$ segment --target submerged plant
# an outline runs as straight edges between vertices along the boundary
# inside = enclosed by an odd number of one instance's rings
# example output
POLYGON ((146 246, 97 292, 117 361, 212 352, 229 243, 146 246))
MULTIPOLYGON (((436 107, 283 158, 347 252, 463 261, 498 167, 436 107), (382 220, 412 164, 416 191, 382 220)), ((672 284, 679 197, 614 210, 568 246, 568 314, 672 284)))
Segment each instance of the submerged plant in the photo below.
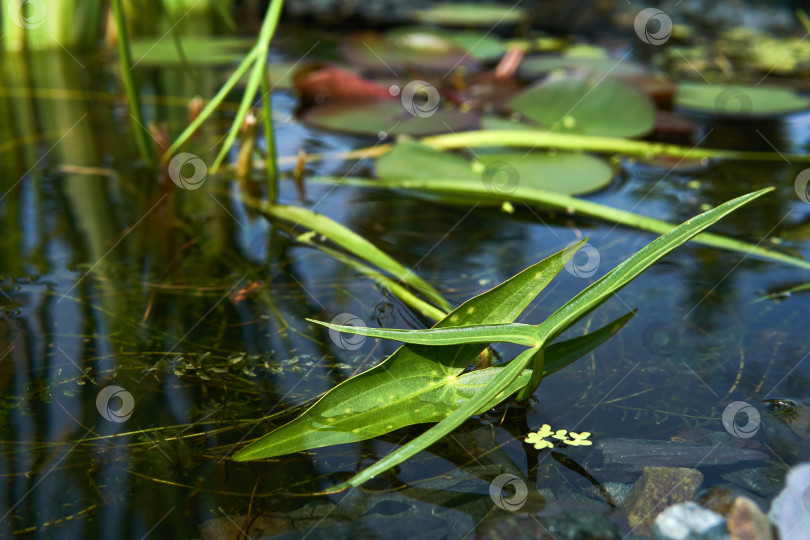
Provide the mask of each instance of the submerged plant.
MULTIPOLYGON (((632 317, 631 313, 594 332, 565 341, 552 343, 564 332, 656 262, 673 250, 738 208, 774 189, 768 188, 734 199, 689 220, 653 241, 569 301, 538 325, 513 323, 517 317, 586 242, 579 242, 539 262, 491 290, 465 302, 428 330, 399 330, 344 326, 314 321, 333 330, 393 340, 406 343, 381 364, 336 386, 299 417, 239 451, 233 458, 238 461, 261 459, 303 450, 372 438, 404 426, 420 423, 439 422, 435 426, 334 489, 341 490, 358 485, 399 464, 438 441, 472 416, 481 413, 514 394, 523 402, 533 395, 544 377, 562 368, 598 346, 618 331, 632 317), (529 347, 513 360, 484 369, 463 373, 482 349, 494 342, 507 342, 529 347)), ((587 445, 588 432, 570 436, 575 445, 587 445)), ((553 436, 565 441, 567 432, 559 429, 553 436)))

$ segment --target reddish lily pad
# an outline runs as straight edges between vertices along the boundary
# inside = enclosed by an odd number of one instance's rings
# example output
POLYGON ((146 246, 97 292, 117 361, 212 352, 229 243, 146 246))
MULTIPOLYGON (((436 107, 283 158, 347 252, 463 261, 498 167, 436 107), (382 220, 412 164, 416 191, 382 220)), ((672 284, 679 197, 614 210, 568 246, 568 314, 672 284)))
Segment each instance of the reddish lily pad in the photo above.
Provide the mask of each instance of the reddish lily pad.
POLYGON ((468 130, 478 125, 479 117, 472 113, 463 113, 457 109, 447 109, 439 107, 432 111, 423 111, 424 116, 415 115, 407 109, 399 99, 362 103, 336 103, 312 107, 305 113, 303 120, 309 125, 326 130, 365 135, 375 135, 384 138, 391 136, 405 134, 419 136, 455 131, 468 130))
POLYGON ((653 129, 655 122, 655 109, 650 99, 640 91, 622 82, 612 79, 597 79, 570 77, 550 81, 528 88, 510 100, 508 104, 512 109, 553 131, 607 137, 635 137, 645 135, 653 129))
POLYGON ((338 67, 325 65, 313 65, 297 72, 294 77, 295 88, 299 91, 304 98, 319 103, 326 101, 364 101, 393 98, 390 87, 379 82, 366 79, 355 73, 338 67))

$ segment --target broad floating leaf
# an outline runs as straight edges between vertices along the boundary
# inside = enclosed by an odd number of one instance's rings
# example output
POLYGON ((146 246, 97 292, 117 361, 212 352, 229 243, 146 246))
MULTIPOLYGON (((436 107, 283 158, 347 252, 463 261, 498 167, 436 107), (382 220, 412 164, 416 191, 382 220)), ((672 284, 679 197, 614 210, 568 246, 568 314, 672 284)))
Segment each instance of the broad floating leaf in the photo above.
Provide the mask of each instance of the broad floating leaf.
MULTIPOLYGON (((453 30, 445 28, 425 26, 417 27, 402 27, 389 31, 386 35, 398 39, 407 39, 421 39, 417 36, 434 36, 439 39, 444 40, 463 50, 468 57, 474 60, 485 61, 499 59, 506 51, 506 46, 502 39, 490 32, 463 30, 453 30)), ((448 69, 455 67, 451 64, 448 69)))
POLYGON ((586 154, 564 152, 553 154, 540 151, 530 153, 520 152, 480 153, 476 156, 478 163, 472 163, 457 155, 435 149, 414 141, 399 141, 392 149, 377 160, 375 170, 377 176, 384 182, 388 180, 429 180, 433 179, 452 180, 483 186, 492 193, 513 193, 518 187, 536 189, 569 195, 590 193, 607 187, 615 174, 609 164, 601 158, 586 154))
POLYGON ((810 99, 797 94, 789 89, 761 86, 684 83, 679 85, 676 97, 676 105, 683 108, 721 117, 744 120, 749 117, 771 117, 794 113, 810 109, 810 99))
POLYGON ((562 56, 539 56, 524 58, 519 67, 520 71, 528 76, 540 76, 556 71, 567 71, 595 76, 602 76, 607 75, 614 76, 639 75, 645 71, 642 66, 633 62, 614 58, 596 57, 562 56))
POLYGON ((653 129, 655 122, 655 109, 649 98, 636 89, 620 81, 609 79, 597 79, 569 77, 547 82, 528 88, 510 100, 508 104, 512 109, 555 132, 607 137, 635 137, 645 135, 653 129))
POLYGON ((307 124, 322 129, 361 135, 372 135, 385 137, 404 134, 418 136, 471 129, 476 126, 479 120, 475 114, 462 112, 457 109, 446 109, 437 103, 434 109, 430 102, 421 105, 417 103, 414 107, 427 106, 431 109, 416 109, 409 111, 399 98, 367 103, 338 103, 316 106, 308 109, 303 118, 307 124))
POLYGON ((350 63, 377 71, 404 76, 412 68, 442 73, 460 66, 469 68, 474 65, 473 57, 469 55, 467 50, 453 41, 433 32, 399 29, 385 34, 369 31, 353 34, 341 41, 341 51, 344 58, 350 63))
POLYGON ((418 21, 432 24, 448 26, 481 26, 489 28, 493 28, 499 25, 516 25, 526 18, 526 11, 512 4, 480 3, 435 3, 424 9, 417 9, 413 11, 413 18, 418 21))

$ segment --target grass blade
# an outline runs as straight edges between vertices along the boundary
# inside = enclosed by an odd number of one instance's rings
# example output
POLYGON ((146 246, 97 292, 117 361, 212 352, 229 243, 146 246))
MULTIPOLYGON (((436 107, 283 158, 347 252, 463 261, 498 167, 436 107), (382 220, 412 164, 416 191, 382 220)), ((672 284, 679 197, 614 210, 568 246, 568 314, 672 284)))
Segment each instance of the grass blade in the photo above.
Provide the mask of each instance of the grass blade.
POLYGON ((434 304, 446 312, 451 311, 451 307, 440 293, 411 270, 405 267, 386 254, 367 240, 344 226, 325 216, 308 209, 293 206, 275 205, 253 199, 244 199, 245 204, 262 212, 272 219, 278 220, 294 226, 302 226, 323 236, 340 247, 392 275, 421 293, 434 304))

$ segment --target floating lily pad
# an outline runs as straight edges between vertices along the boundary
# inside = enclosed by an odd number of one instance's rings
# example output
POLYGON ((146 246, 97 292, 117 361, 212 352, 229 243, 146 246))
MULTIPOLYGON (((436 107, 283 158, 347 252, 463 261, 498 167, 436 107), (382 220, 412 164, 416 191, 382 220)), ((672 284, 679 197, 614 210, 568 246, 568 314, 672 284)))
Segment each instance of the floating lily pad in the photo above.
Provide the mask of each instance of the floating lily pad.
POLYGON ((505 53, 507 48, 503 40, 494 34, 481 31, 461 30, 453 30, 435 27, 401 27, 386 33, 387 36, 396 38, 401 37, 407 39, 408 35, 428 34, 433 35, 440 39, 449 41, 462 49, 473 59, 483 61, 497 59, 505 53))
POLYGON ((675 100, 677 106, 703 113, 728 118, 744 119, 748 117, 774 117, 810 109, 810 99, 787 89, 763 86, 730 85, 686 83, 679 85, 675 100))
POLYGON ((598 136, 619 137, 635 137, 649 133, 655 125, 655 109, 649 98, 627 84, 611 79, 595 79, 570 77, 551 81, 528 88, 510 100, 508 106, 532 120, 554 131, 598 136))
POLYGON ((156 38, 133 40, 131 46, 133 61, 139 66, 161 66, 188 63, 195 65, 216 65, 229 64, 241 61, 249 49, 255 45, 255 39, 227 37, 183 37, 181 41, 182 47, 182 55, 174 40, 168 38, 156 42, 156 38))
POLYGON ((404 75, 410 66, 430 71, 443 72, 460 66, 471 67, 474 63, 473 57, 466 53, 468 51, 453 41, 433 32, 392 32, 385 34, 369 31, 364 31, 349 36, 341 42, 341 52, 348 62, 376 71, 404 75))
POLYGON ((494 193, 509 194, 521 188, 532 188, 570 195, 589 193, 605 188, 612 180, 614 172, 608 163, 602 159, 588 154, 532 152, 527 155, 523 152, 502 152, 478 155, 473 163, 455 154, 444 152, 414 141, 399 141, 392 149, 377 160, 375 173, 383 182, 387 179, 396 180, 457 180, 464 182, 482 183, 494 193))
POLYGON ((561 56, 537 56, 525 58, 520 65, 520 71, 524 76, 531 77, 541 76, 554 71, 567 71, 579 72, 591 75, 607 75, 615 76, 640 75, 644 70, 641 65, 628 60, 623 60, 607 57, 561 56))
POLYGON ((505 118, 489 116, 482 118, 481 125, 482 129, 491 130, 533 130, 542 129, 535 126, 533 126, 523 121, 517 121, 505 118))
POLYGON ((385 137, 403 134, 418 136, 428 135, 452 131, 466 130, 475 127, 480 119, 473 113, 463 113, 456 109, 444 109, 440 107, 428 115, 421 117, 408 112, 400 100, 386 100, 366 103, 339 103, 323 105, 310 108, 305 114, 303 118, 306 123, 312 126, 323 129, 363 135, 375 135, 385 137))
POLYGON ((519 23, 527 17, 526 11, 511 4, 459 3, 437 3, 427 8, 415 10, 413 14, 414 19, 421 22, 449 26, 473 26, 492 27, 496 25, 514 25, 519 23))

